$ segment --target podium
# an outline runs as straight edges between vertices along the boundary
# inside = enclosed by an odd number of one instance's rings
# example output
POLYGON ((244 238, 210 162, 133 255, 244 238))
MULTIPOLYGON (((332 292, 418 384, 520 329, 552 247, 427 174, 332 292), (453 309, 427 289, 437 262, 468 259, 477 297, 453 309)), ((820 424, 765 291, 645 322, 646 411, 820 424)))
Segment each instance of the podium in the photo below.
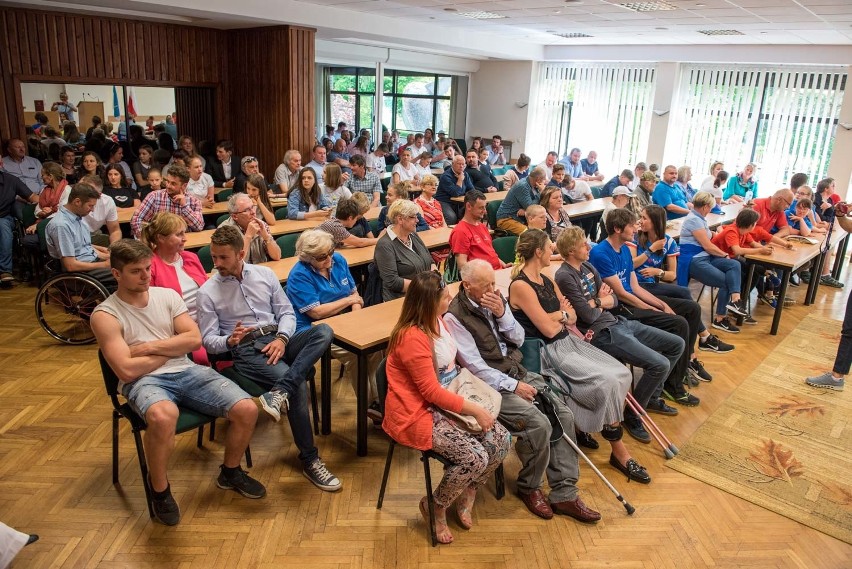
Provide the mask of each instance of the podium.
POLYGON ((77 111, 78 120, 77 124, 80 131, 84 134, 92 125, 91 118, 94 116, 99 116, 105 123, 106 121, 104 102, 100 101, 82 101, 77 104, 78 112, 77 111))

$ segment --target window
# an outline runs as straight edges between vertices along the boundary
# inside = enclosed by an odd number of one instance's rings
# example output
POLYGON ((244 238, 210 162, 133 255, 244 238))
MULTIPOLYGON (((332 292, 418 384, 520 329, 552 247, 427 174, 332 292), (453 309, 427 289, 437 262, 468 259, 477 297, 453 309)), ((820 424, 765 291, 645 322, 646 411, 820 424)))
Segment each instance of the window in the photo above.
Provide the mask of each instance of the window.
POLYGON ((655 71, 654 66, 558 63, 539 65, 533 100, 537 101, 533 108, 528 137, 530 154, 536 162, 551 150, 563 155, 572 147, 580 147, 585 152, 596 150, 603 169, 612 171, 644 159, 649 135, 651 106, 655 83, 655 71))
POLYGON ((667 163, 692 165, 695 171, 704 173, 712 161, 721 160, 731 176, 750 162, 755 162, 759 168, 758 180, 763 188, 782 187, 796 171, 808 174, 811 185, 826 175, 846 79, 845 74, 833 69, 822 71, 777 67, 689 65, 684 66, 673 106, 666 157, 667 163))
POLYGON ((375 70, 362 68, 326 68, 328 95, 330 124, 336 127, 339 122, 345 122, 349 128, 357 133, 363 128, 372 128, 374 108, 375 90, 375 70))

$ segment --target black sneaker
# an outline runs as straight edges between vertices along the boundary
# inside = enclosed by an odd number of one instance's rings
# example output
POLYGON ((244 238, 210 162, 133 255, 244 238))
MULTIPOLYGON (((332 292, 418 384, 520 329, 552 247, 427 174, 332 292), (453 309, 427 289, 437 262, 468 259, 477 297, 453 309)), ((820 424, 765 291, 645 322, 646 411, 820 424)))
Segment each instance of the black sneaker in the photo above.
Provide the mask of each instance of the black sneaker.
POLYGON ((174 526, 178 524, 180 520, 180 510, 170 491, 170 485, 161 493, 156 493, 151 487, 152 497, 151 504, 155 520, 167 526, 174 526), (156 494, 160 494, 161 498, 157 498, 156 494))
POLYGON ((742 298, 739 300, 734 302, 734 301, 729 302, 726 306, 727 310, 739 316, 743 316, 744 317, 748 315, 748 311, 744 300, 742 298))
POLYGON ((739 333, 740 329, 735 325, 726 317, 718 321, 714 319, 712 323, 712 327, 716 329, 722 330, 731 333, 739 333))
POLYGON ((625 421, 622 421, 622 425, 627 432, 636 440, 645 444, 649 444, 652 440, 650 435, 645 428, 641 420, 636 417, 625 417, 625 421))
POLYGON ((755 325, 759 322, 750 314, 749 314, 743 319, 743 323, 749 325, 755 325))
POLYGON ((682 405, 691 407, 699 405, 700 399, 692 395, 686 391, 678 393, 673 393, 667 390, 663 390, 663 396, 667 399, 682 405))
POLYGON ((253 499, 258 499, 266 496, 266 489, 260 482, 252 478, 239 466, 232 470, 220 465, 220 473, 217 479, 217 486, 222 489, 232 489, 245 497, 253 499))
POLYGON ((679 412, 675 407, 668 406, 662 398, 657 398, 656 400, 652 399, 648 404, 645 410, 650 413, 654 413, 669 416, 676 416, 679 412))
POLYGON ((714 334, 710 334, 706 340, 699 339, 699 350, 708 351, 713 351, 719 353, 726 353, 732 351, 735 347, 722 341, 714 334))
POLYGON ((708 382, 712 381, 712 375, 707 372, 703 365, 700 361, 696 359, 692 359, 689 363, 688 370, 687 370, 689 375, 700 381, 708 382))
POLYGON ((302 473, 313 483, 319 488, 325 491, 334 492, 340 490, 342 485, 339 479, 330 472, 321 460, 317 458, 310 464, 305 466, 302 473))

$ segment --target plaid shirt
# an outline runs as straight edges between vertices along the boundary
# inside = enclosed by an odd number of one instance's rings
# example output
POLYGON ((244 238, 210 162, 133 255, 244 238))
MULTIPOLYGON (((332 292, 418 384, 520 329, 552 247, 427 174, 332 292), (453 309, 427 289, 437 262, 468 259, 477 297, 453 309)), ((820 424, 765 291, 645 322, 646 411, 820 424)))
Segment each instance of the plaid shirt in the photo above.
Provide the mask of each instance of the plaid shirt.
POLYGON ((193 196, 185 194, 186 202, 182 207, 174 203, 165 190, 158 190, 150 193, 142 202, 140 207, 134 214, 131 221, 132 234, 137 237, 141 234, 142 224, 151 221, 156 214, 164 211, 176 214, 185 220, 189 231, 201 231, 204 227, 201 203, 193 196))
POLYGON ((359 191, 366 194, 369 199, 372 200, 374 192, 381 194, 382 192, 382 187, 378 175, 372 172, 366 172, 365 177, 363 178, 358 178, 355 174, 351 175, 345 185, 353 192, 359 191))

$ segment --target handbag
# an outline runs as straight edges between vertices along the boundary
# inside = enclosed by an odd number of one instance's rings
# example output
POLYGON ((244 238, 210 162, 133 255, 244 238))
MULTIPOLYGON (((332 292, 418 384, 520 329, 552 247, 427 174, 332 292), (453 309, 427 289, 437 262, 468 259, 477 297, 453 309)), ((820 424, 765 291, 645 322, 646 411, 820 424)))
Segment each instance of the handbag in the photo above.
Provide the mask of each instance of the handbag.
MULTIPOLYGON (((461 396, 466 400, 482 406, 492 417, 496 419, 500 411, 502 400, 501 394, 464 367, 460 371, 445 389, 461 396)), ((482 429, 474 417, 472 416, 441 409, 457 426, 471 433, 481 433, 482 429)))

